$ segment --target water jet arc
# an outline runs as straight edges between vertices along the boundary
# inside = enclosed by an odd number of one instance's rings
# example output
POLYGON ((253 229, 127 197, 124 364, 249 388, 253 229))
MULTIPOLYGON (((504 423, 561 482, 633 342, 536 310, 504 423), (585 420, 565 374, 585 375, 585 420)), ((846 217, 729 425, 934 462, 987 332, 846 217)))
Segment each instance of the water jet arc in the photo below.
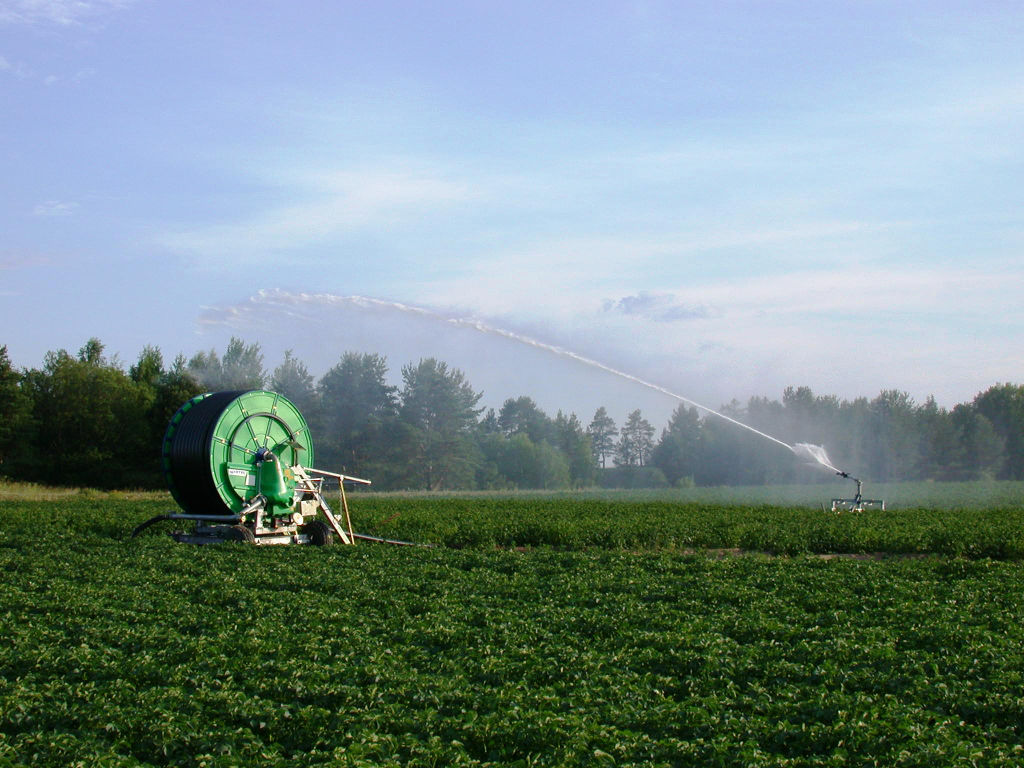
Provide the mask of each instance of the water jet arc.
POLYGON ((357 295, 340 296, 333 294, 295 294, 279 290, 259 291, 259 299, 264 302, 292 305, 300 303, 320 303, 330 305, 348 305, 357 307, 392 310, 474 330, 482 334, 501 337, 563 357, 645 387, 687 404, 786 448, 799 457, 842 475, 843 473, 830 463, 823 447, 805 443, 790 444, 703 404, 636 376, 559 346, 547 343, 519 333, 495 326, 478 319, 453 315, 429 308, 383 299, 357 295))
POLYGON ((822 447, 799 443, 795 446, 707 406, 653 383, 567 349, 532 338, 516 332, 494 326, 477 319, 454 316, 422 307, 386 300, 361 296, 332 297, 336 300, 362 306, 382 307, 432 318, 453 325, 470 328, 484 334, 502 337, 569 359, 646 387, 697 408, 788 449, 802 458, 808 459, 838 473, 838 469, 831 465, 822 447))

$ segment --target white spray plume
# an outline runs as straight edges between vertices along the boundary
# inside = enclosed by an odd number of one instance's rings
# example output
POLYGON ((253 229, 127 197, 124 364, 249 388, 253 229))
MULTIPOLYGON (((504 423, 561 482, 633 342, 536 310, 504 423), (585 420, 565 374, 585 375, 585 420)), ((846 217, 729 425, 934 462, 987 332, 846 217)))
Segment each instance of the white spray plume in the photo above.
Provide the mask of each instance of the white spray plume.
POLYGON ((789 444, 751 426, 663 387, 558 346, 546 343, 527 336, 491 325, 478 319, 447 314, 433 309, 382 299, 356 295, 342 296, 331 294, 292 293, 275 289, 261 291, 251 300, 290 308, 302 304, 351 305, 361 307, 378 307, 426 317, 453 325, 470 328, 484 334, 502 337, 579 362, 590 367, 598 369, 664 394, 731 423, 790 450, 809 464, 822 467, 840 473, 831 463, 823 447, 807 443, 789 444))
POLYGON ((318 298, 336 303, 348 303, 358 306, 378 306, 429 317, 454 325, 470 328, 482 333, 502 337, 576 361, 641 385, 693 406, 792 450, 792 446, 776 438, 715 410, 669 390, 663 387, 558 346, 546 343, 527 336, 491 325, 478 319, 450 315, 430 309, 381 299, 359 296, 348 296, 344 297, 320 295, 318 298))
POLYGON ((838 473, 842 472, 832 464, 823 446, 820 446, 808 443, 796 443, 791 449, 797 456, 805 460, 809 464, 813 466, 818 465, 838 473))

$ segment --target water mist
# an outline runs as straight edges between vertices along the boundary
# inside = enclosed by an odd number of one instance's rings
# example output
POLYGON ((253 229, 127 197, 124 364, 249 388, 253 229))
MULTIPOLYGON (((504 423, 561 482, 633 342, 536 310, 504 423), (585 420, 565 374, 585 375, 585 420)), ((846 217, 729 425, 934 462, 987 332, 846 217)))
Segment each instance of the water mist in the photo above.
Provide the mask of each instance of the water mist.
POLYGON ((447 314, 433 309, 382 299, 357 295, 341 296, 330 294, 289 293, 276 291, 260 291, 258 297, 261 302, 293 307, 297 304, 319 303, 334 306, 349 306, 386 309, 419 316, 456 326, 468 328, 484 334, 509 339, 613 375, 640 385, 687 404, 786 448, 812 466, 819 466, 844 477, 850 476, 832 465, 823 447, 807 443, 790 444, 729 416, 661 386, 556 345, 546 343, 525 335, 495 326, 478 319, 447 314))

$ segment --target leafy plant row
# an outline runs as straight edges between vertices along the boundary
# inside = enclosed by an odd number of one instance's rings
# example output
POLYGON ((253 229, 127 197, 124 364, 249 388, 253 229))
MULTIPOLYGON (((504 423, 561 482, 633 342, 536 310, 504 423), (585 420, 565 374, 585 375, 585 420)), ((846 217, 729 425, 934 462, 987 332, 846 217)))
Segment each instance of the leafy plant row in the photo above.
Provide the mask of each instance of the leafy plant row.
POLYGON ((1018 559, 1024 557, 1024 506, 969 510, 910 509, 839 514, 808 508, 673 503, 665 501, 604 501, 596 499, 525 497, 487 498, 367 497, 359 499, 357 520, 369 533, 459 548, 528 547, 549 546, 567 549, 690 550, 733 548, 791 555, 806 553, 854 553, 935 554, 1018 559))
POLYGON ((666 552, 412 549, 371 546, 321 548, 188 547, 157 535, 126 543, 113 538, 120 509, 77 507, 61 525, 23 525, 28 515, 0 511, 0 635, 0 765, 50 766, 603 765, 1018 765, 1024 758, 1024 564, 935 558, 857 562, 753 557, 718 560, 666 552))
MULTIPOLYGON (((498 548, 551 547, 570 550, 603 549, 638 551, 661 550, 681 552, 732 548, 783 555, 814 554, 935 554, 973 558, 1024 559, 1024 505, 977 509, 907 509, 837 514, 813 508, 760 505, 677 503, 671 501, 531 496, 437 496, 359 495, 350 502, 355 529, 361 533, 451 548, 493 549, 498 548)), ((68 532, 80 537, 126 539, 137 524, 174 506, 170 498, 138 501, 101 494, 84 494, 61 502, 10 501, 3 505, 0 544, 12 528, 29 530, 42 537, 68 532)), ((146 531, 145 537, 161 537, 174 525, 166 523, 146 531)))

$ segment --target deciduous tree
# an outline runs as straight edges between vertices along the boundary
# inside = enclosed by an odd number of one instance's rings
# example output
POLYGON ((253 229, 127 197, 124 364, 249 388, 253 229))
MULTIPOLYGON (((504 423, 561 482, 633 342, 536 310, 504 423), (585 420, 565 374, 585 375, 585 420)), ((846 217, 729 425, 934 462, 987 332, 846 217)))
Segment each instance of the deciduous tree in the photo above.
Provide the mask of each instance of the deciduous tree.
POLYGON ((22 376, 11 364, 6 346, 0 346, 0 473, 5 473, 10 466, 9 457, 19 451, 30 451, 32 446, 31 419, 31 402, 22 385, 22 376))
POLYGON ((147 416, 153 401, 152 390, 135 382, 115 364, 105 360, 102 342, 94 338, 88 341, 76 359, 63 350, 47 353, 42 370, 30 370, 26 376, 27 389, 32 401, 34 419, 38 426, 36 443, 37 453, 34 474, 39 479, 66 483, 70 482, 102 487, 114 487, 128 483, 148 464, 153 446, 147 416))
POLYGON ((1015 385, 1007 383, 996 385, 981 393, 974 400, 974 405, 977 412, 986 418, 1004 442, 1006 460, 1000 475, 1001 479, 1024 480, 1024 385, 1015 385))

